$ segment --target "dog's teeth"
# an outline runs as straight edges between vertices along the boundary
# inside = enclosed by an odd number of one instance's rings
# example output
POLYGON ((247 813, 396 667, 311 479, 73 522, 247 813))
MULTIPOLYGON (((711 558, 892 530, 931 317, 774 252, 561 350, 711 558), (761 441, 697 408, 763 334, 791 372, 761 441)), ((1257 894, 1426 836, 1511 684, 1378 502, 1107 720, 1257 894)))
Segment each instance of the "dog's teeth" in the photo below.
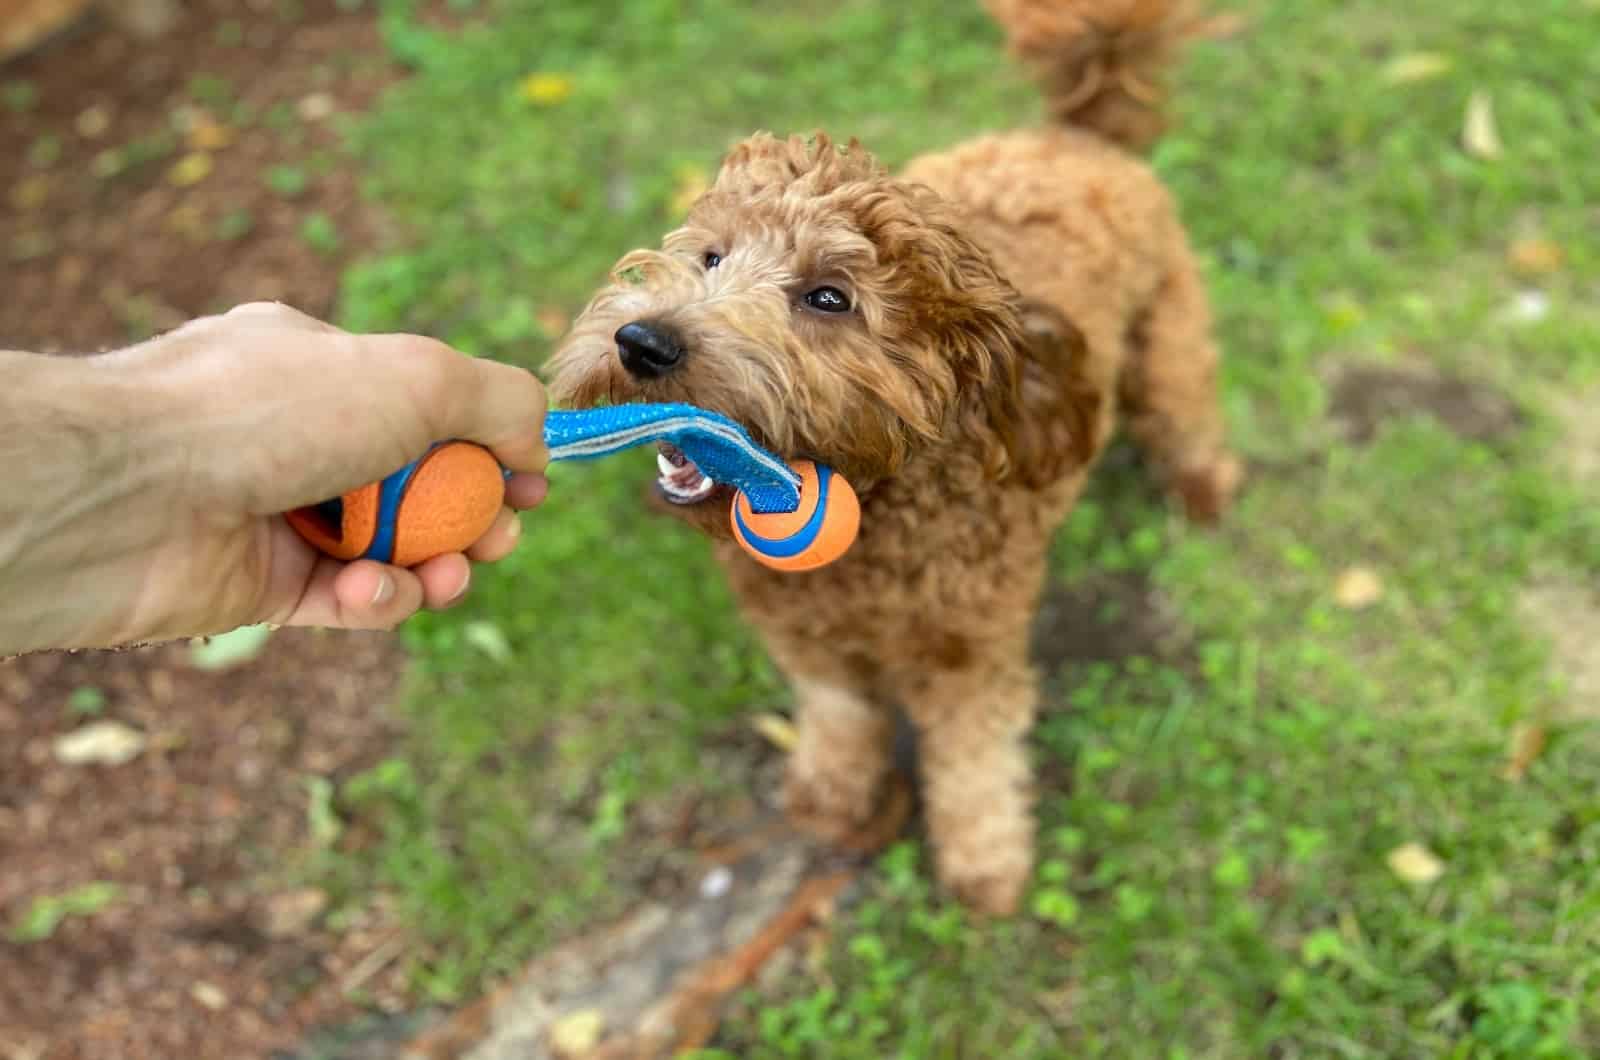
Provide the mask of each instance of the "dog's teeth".
POLYGON ((664 453, 657 453, 658 470, 663 479, 669 479, 679 470, 668 458, 664 453))

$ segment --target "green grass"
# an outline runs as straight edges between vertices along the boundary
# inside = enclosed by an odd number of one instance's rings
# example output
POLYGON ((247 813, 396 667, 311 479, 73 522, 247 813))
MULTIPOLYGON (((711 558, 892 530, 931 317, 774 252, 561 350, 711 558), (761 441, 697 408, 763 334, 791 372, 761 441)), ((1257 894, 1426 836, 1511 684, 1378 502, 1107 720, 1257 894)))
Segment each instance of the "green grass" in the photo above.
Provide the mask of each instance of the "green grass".
MULTIPOLYGON (((825 972, 744 1004, 721 1044, 735 1056, 1578 1057, 1600 1050, 1600 737, 1572 709, 1550 647, 1523 625, 1519 596, 1535 577, 1592 582, 1600 561, 1598 499, 1567 479, 1545 394, 1600 389, 1599 203, 1600 102, 1600 9, 1562 1, 1284 2, 1239 4, 1254 20, 1243 38, 1196 48, 1178 74, 1178 127, 1155 154, 1206 262, 1227 359, 1227 407, 1240 449, 1264 467, 1223 532, 1203 535, 1173 522, 1133 471, 1103 474, 1060 537, 1056 566, 1066 581, 1110 568, 1146 576, 1171 600, 1192 643, 1192 666, 1139 660, 1077 668, 1059 685, 1033 744, 1051 784, 1041 795, 1041 864, 1027 915, 1007 925, 974 925, 931 887, 926 850, 904 843, 883 860, 866 904, 843 919, 825 972), (1344 445, 1330 428, 1328 371, 1351 363, 1425 365, 1471 375, 1511 395, 1526 427, 1492 445, 1463 440, 1426 416, 1392 421, 1370 446, 1344 445), (1491 95, 1506 153, 1488 162, 1460 150, 1461 120, 1473 91, 1491 95), (1561 243, 1563 267, 1534 281, 1513 277, 1505 250, 1530 232, 1561 243), (1520 785, 1500 777, 1515 724, 1544 722, 1551 742, 1520 785), (1338 607, 1331 586, 1352 564, 1374 569, 1386 592, 1370 610, 1338 607), (1437 882, 1405 883, 1385 861, 1404 842, 1421 842, 1445 863, 1437 882), (1384 70, 1413 51, 1449 57, 1438 77, 1397 84, 1384 70), (1504 310, 1524 286, 1549 297, 1543 321, 1515 323, 1504 310)), ((349 273, 342 318, 352 328, 416 328, 480 353, 536 365, 548 350, 551 312, 574 313, 617 255, 672 226, 674 196, 732 140, 756 128, 857 135, 893 163, 971 132, 1034 120, 1038 106, 975 4, 941 5, 938 17, 889 1, 479 4, 484 23, 445 34, 388 5, 387 41, 416 71, 357 133, 373 192, 415 238, 349 273), (519 88, 531 73, 570 77, 570 95, 539 105, 519 88)), ((383 826, 379 844, 335 867, 343 886, 393 888, 429 950, 417 973, 434 993, 452 997, 629 900, 611 881, 645 856, 638 811, 671 790, 735 784, 702 749, 786 695, 719 582, 701 541, 642 512, 643 457, 558 473, 517 557, 487 572, 463 612, 420 620, 407 631, 417 662, 405 704, 413 733, 402 754, 341 793, 383 826)))

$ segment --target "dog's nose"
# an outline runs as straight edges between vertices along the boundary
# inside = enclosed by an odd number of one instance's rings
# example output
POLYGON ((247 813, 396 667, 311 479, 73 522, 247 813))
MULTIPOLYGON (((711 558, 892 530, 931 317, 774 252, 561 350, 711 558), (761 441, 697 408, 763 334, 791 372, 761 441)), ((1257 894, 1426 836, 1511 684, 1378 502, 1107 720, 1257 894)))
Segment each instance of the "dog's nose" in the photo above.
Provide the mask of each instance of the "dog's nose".
POLYGON ((614 335, 622 364, 630 374, 640 378, 656 378, 670 373, 683 358, 685 351, 680 338, 674 330, 658 322, 635 321, 622 326, 614 335))

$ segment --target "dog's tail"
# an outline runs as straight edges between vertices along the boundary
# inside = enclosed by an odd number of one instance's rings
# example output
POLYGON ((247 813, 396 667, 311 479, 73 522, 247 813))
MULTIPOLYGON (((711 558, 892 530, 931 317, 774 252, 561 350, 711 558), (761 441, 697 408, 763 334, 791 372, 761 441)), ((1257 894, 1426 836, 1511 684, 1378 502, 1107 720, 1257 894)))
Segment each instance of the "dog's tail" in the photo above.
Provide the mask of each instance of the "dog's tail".
POLYGON ((1197 0, 983 0, 990 13, 1004 28, 1012 54, 1035 71, 1052 117, 1065 124, 1091 130, 1130 149, 1141 150, 1155 141, 1165 129, 1162 73, 1178 48, 1191 38, 1208 34, 1209 23, 1201 17, 1197 0))

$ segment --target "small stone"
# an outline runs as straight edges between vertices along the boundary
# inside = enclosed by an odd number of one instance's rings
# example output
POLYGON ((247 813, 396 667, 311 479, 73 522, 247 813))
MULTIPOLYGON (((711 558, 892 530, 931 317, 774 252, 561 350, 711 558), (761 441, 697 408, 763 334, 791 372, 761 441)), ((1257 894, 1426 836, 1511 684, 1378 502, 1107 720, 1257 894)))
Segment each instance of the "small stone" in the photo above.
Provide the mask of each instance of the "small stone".
POLYGON ((715 899, 723 897, 731 890, 733 882, 733 874, 730 869, 725 866, 716 866, 702 880, 700 886, 700 893, 703 898, 710 899, 715 899))
POLYGON ((94 722, 58 737, 54 743, 53 748, 55 759, 65 765, 99 765, 118 766, 133 760, 147 748, 148 740, 144 734, 123 723, 111 719, 94 722))
POLYGON ((265 901, 262 929, 271 938, 284 938, 305 933, 328 906, 329 898, 325 892, 316 888, 304 888, 271 896, 265 901))
POLYGON ((193 984, 190 989, 190 994, 193 999, 202 1006, 212 1011, 219 1011, 227 1007, 229 1003, 229 999, 223 990, 215 985, 204 981, 200 981, 193 984))

